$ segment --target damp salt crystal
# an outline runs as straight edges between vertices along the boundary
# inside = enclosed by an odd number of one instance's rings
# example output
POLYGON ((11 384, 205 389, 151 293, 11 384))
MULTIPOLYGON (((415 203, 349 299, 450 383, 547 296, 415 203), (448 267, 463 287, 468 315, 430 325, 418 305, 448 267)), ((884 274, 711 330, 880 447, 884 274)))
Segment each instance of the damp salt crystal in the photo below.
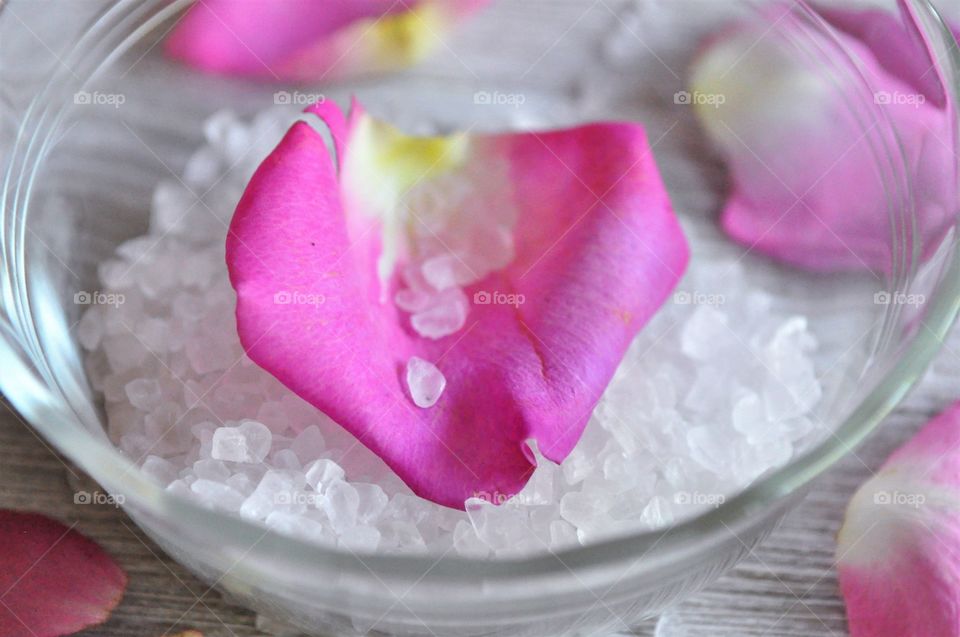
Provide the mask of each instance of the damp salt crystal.
POLYGON ((343 469, 335 462, 329 459, 318 459, 306 467, 305 474, 305 480, 315 491, 321 492, 329 486, 336 482, 344 479, 345 473, 343 469))
POLYGON ((356 525, 360 501, 358 492, 354 486, 344 481, 332 483, 326 492, 326 496, 322 502, 322 508, 329 518, 332 528, 339 533, 356 525))
POLYGON ((469 309, 469 302, 463 291, 458 288, 450 288, 441 292, 433 301, 431 306, 412 315, 411 324, 414 330, 422 336, 433 339, 438 339, 458 332, 465 324, 469 309))
POLYGON ((442 373, 434 364, 415 356, 408 360, 406 372, 406 380, 411 397, 417 406, 423 408, 429 408, 436 404, 445 389, 446 380, 442 373))
POLYGON ((235 427, 221 427, 214 432, 212 441, 211 454, 213 459, 235 462, 262 462, 270 450, 272 433, 266 426, 255 421, 248 420, 235 427))
POLYGON ((290 449, 296 456, 300 464, 304 465, 318 458, 325 449, 325 440, 319 428, 315 425, 311 425, 299 433, 290 444, 290 449))

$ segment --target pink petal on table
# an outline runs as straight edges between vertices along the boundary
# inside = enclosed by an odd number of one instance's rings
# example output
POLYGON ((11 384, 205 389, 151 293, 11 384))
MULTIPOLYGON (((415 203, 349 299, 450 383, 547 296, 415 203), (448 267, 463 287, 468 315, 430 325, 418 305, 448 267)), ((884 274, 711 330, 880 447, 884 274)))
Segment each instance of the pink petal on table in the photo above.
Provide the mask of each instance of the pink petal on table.
POLYGON ((849 504, 837 547, 839 578, 847 608, 851 637, 946 637, 960 634, 960 402, 932 420, 913 438, 893 454, 874 477, 862 486, 849 504))
POLYGON ((770 24, 760 21, 735 27, 714 38, 693 65, 691 94, 723 95, 723 104, 700 104, 696 109, 704 128, 726 158, 732 184, 721 214, 721 226, 734 239, 750 249, 798 267, 818 271, 865 270, 889 273, 892 263, 910 252, 893 252, 891 223, 898 225, 904 245, 916 238, 925 257, 936 249, 955 218, 952 147, 948 115, 936 105, 943 100, 936 77, 922 61, 925 54, 894 17, 872 11, 831 11, 828 15, 840 27, 839 40, 853 54, 874 96, 855 91, 847 75, 837 79, 799 55, 781 30, 794 28, 795 37, 830 51, 827 39, 795 28, 789 18, 781 21, 771 12, 770 24), (891 214, 904 215, 900 201, 891 198, 890 179, 879 172, 877 150, 881 141, 901 150, 906 168, 915 186, 917 228, 891 214), (884 123, 864 129, 864 109, 881 109, 897 133, 889 133, 884 123))
MULTIPOLYGON (((248 355, 291 389, 334 419, 383 459, 418 495, 458 509, 477 492, 507 496, 517 493, 530 477, 535 462, 525 442, 533 437, 545 458, 559 462, 571 451, 631 340, 669 295, 685 268, 689 253, 641 126, 630 124, 598 124, 555 132, 470 137, 416 145, 423 158, 401 143, 397 173, 376 173, 377 162, 367 162, 366 144, 383 134, 382 126, 355 108, 341 136, 343 147, 339 176, 322 137, 306 123, 296 123, 253 177, 235 213, 227 243, 227 263, 238 298, 238 332, 248 355), (391 243, 388 196, 434 174, 439 164, 448 173, 505 165, 507 178, 496 182, 503 192, 490 192, 491 206, 513 205, 518 213, 512 237, 516 256, 509 264, 464 288, 471 303, 464 328, 435 340, 411 330, 409 317, 392 303, 406 256, 400 248, 395 265, 384 270, 381 256, 391 243), (405 380, 407 362, 413 355, 439 367, 447 386, 434 406, 422 409, 413 405, 405 380), (279 292, 324 300, 318 304, 274 303, 279 292), (512 304, 484 303, 499 298, 519 300, 512 304), (447 150, 459 154, 455 163, 442 156, 447 150)), ((314 111, 340 128, 343 120, 324 105, 314 111)))
POLYGON ((487 4, 489 0, 202 0, 188 10, 172 32, 165 45, 170 56, 209 72, 253 77, 270 80, 299 81, 330 80, 357 73, 385 71, 409 65, 440 45, 447 30, 459 21, 487 4))
POLYGON ((127 583, 127 576, 99 546, 76 531, 40 514, 0 510, 0 635, 31 637, 57 637, 74 633, 105 621, 121 599, 127 583))

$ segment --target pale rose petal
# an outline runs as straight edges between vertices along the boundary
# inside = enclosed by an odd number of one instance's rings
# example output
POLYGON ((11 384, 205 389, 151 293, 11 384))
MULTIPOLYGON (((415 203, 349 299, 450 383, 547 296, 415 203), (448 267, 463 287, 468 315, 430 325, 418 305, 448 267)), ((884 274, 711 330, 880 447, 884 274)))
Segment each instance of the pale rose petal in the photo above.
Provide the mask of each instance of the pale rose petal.
POLYGON ((302 81, 332 80, 352 74, 387 71, 413 64, 442 45, 442 38, 456 23, 488 4, 490 0, 205 0, 191 7, 165 43, 168 55, 209 72, 254 77, 271 80, 302 81))
POLYGON ((0 510, 0 589, 3 593, 0 608, 0 635, 23 635, 35 637, 56 637, 72 634, 105 621, 121 599, 127 584, 127 576, 100 547, 76 531, 40 514, 0 510))
POLYGON ((593 408, 634 336, 669 295, 686 267, 688 252, 642 128, 632 124, 598 124, 556 132, 422 139, 408 137, 355 108, 344 130, 341 118, 326 105, 312 109, 331 124, 342 145, 339 174, 321 137, 306 123, 297 123, 254 175, 233 219, 227 245, 228 267, 238 298, 238 330, 248 356, 335 420, 386 461, 418 495, 460 509, 466 499, 480 492, 509 496, 518 492, 532 474, 533 460, 525 441, 535 439, 543 456, 559 463, 577 442, 593 408), (471 302, 463 329, 435 338, 417 334, 410 314, 399 309, 393 299, 409 284, 428 294, 430 285, 408 267, 454 246, 475 276, 461 290, 471 302), (407 363, 415 356, 436 366, 447 383, 435 405, 420 409, 411 400, 406 378, 407 363), (480 254, 494 244, 482 230, 495 226, 509 233, 509 241, 491 254, 480 254), (323 304, 274 303, 278 293, 320 299, 323 304))
POLYGON ((860 489, 849 504, 837 548, 839 578, 846 604, 851 637, 946 637, 960 634, 960 472, 960 406, 959 402, 931 421, 911 440, 892 455, 877 474, 860 489))
MULTIPOLYGON (((692 68, 691 95, 704 128, 726 158, 732 184, 720 218, 722 227, 732 238, 753 250, 796 266, 816 271, 865 270, 887 273, 897 256, 892 249, 891 224, 896 222, 907 245, 917 230, 924 256, 936 249, 954 219, 953 163, 948 118, 938 105, 943 99, 934 73, 916 74, 931 69, 918 47, 894 18, 878 12, 833 11, 829 14, 842 28, 837 37, 854 56, 872 91, 855 92, 849 75, 832 74, 829 68, 806 60, 781 31, 795 26, 772 11, 769 24, 763 21, 734 26, 712 40, 692 68), (902 150, 907 169, 916 186, 917 229, 891 216, 902 213, 901 202, 891 194, 890 180, 877 169, 879 140, 902 150), (895 137, 883 123, 865 128, 864 109, 881 109, 896 131, 895 137)), ((830 44, 822 36, 799 31, 793 36, 830 51, 830 44)))

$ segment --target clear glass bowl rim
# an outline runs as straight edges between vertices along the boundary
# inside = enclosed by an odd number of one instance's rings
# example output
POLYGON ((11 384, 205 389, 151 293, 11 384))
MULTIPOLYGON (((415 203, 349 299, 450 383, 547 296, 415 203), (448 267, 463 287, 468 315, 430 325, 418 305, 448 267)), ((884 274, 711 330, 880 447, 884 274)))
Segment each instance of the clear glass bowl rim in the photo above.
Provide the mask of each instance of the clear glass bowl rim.
MULTIPOLYGON (((157 516, 171 516, 195 525, 198 531, 229 535, 239 542, 258 544, 263 553, 288 563, 326 565, 357 576, 429 572, 431 579, 505 579, 574 571, 617 563, 629 556, 646 556, 656 548, 655 562, 669 562, 671 558, 709 550, 718 535, 726 535, 752 517, 759 517, 789 496, 795 495, 859 444, 903 398, 925 371, 960 310, 960 251, 955 249, 940 284, 940 291, 929 306, 925 327, 874 389, 835 431, 835 435, 708 512, 665 529, 620 536, 579 547, 526 557, 491 560, 471 558, 352 553, 270 533, 265 538, 262 526, 212 511, 165 491, 136 471, 130 471, 130 463, 104 439, 93 436, 81 427, 82 417, 42 382, 19 352, 13 330, 1 322, 0 357, 5 371, 0 380, 0 389, 31 425, 60 451, 113 493, 123 493, 136 508, 157 516), (64 418, 73 422, 64 427, 64 418)), ((95 24, 113 14, 119 15, 165 5, 123 39, 124 50, 193 0, 119 0, 95 20, 95 24)), ((938 41, 953 42, 953 36, 930 0, 899 0, 926 36, 933 33, 938 41)), ((28 167, 11 162, 4 177, 1 205, 7 207, 12 183, 25 181, 16 171, 24 167, 28 184, 32 181, 43 158, 28 167)), ((955 46, 936 53, 934 62, 943 70, 960 71, 960 50, 955 46)), ((960 104, 960 86, 945 79, 951 107, 960 104)), ((123 52, 110 50, 96 69, 106 66, 123 52)), ((75 48, 80 49, 91 34, 88 29, 75 48)), ((38 106, 39 95, 29 109, 25 121, 38 106)), ((801 0, 797 7, 813 15, 812 10, 801 0)), ((28 196, 14 199, 26 208, 28 196)), ((37 327, 32 316, 30 330, 37 327)), ((0 209, 0 218, 10 213, 0 209)))

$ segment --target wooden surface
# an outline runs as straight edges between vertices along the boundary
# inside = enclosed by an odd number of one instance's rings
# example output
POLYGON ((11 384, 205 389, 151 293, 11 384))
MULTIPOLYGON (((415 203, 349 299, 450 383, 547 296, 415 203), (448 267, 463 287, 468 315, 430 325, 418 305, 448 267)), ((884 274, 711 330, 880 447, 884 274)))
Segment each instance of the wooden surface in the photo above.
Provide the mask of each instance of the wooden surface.
MULTIPOLYGON (((940 355, 935 371, 869 441, 819 480, 807 500, 760 549, 726 576, 670 614, 671 631, 661 631, 661 637, 821 636, 846 634, 843 604, 838 595, 833 558, 834 540, 847 501, 858 486, 869 477, 887 455, 925 421, 960 394, 960 335, 940 355)), ((154 637, 193 628, 207 635, 259 635, 253 614, 230 604, 160 552, 120 510, 107 505, 74 505, 73 497, 84 481, 4 404, 0 410, 0 506, 41 511, 66 522, 97 541, 117 559, 130 576, 129 588, 118 610, 105 625, 82 633, 87 637, 154 637)), ((531 0, 530 7, 509 1, 504 16, 538 25, 548 5, 567 12, 571 35, 558 47, 559 39, 543 36, 533 27, 519 52, 505 46, 503 55, 515 55, 538 67, 565 66, 552 59, 568 50, 579 32, 592 27, 590 2, 531 0)), ((463 53, 447 65, 470 64, 482 74, 483 55, 473 58, 463 53)), ((29 36, 44 39, 52 56, 62 49, 35 24, 29 36)), ((607 22, 612 8, 621 2, 591 3, 607 22)), ((638 635, 653 635, 653 622, 637 629, 638 635)), ((23 4, 15 5, 19 19, 27 20, 23 4)), ((36 0, 47 7, 68 0, 36 0)), ((481 42, 485 36, 475 33, 472 37, 481 42)))

